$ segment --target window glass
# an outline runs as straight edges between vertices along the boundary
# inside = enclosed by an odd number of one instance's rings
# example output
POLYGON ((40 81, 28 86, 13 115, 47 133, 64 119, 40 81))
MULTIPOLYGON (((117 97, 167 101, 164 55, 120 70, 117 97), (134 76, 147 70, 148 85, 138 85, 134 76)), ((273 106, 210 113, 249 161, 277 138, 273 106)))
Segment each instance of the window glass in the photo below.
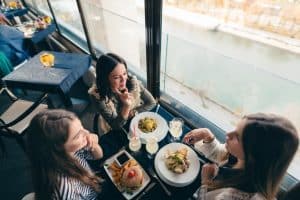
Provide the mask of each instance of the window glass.
POLYGON ((134 70, 140 75, 146 78, 145 49, 145 37, 144 14, 144 2, 141 0, 113 0, 115 1, 107 0, 81 0, 82 4, 92 42, 98 53, 101 52, 113 52, 125 58, 127 62, 134 66, 134 70))
MULTIPOLYGON (((256 0, 252 1, 240 0, 219 0, 209 1, 195 0, 191 1, 177 0, 164 0, 163 12, 162 63, 161 90, 172 96, 226 130, 232 129, 240 117, 246 114, 257 112, 277 113, 290 119, 297 127, 300 133, 300 81, 299 76, 300 70, 299 66, 300 56, 300 19, 299 15, 300 5, 297 1, 284 1, 256 0)), ((290 174, 300 179, 300 150, 299 150, 289 170, 290 174)))
POLYGON ((48 6, 47 0, 31 0, 29 1, 25 1, 29 7, 31 7, 35 9, 39 14, 44 15, 52 16, 50 10, 48 6))
POLYGON ((51 13, 48 5, 47 0, 34 0, 36 7, 35 7, 37 11, 39 11, 41 14, 51 16, 51 13))
POLYGON ((71 0, 63 0, 65 1, 57 0, 50 0, 51 5, 58 24, 59 29, 62 34, 73 42, 81 47, 86 50, 88 49, 86 41, 86 38, 84 33, 80 16, 76 2, 77 1, 71 0))
POLYGON ((25 5, 32 6, 33 6, 33 0, 25 0, 23 1, 27 4, 25 5))

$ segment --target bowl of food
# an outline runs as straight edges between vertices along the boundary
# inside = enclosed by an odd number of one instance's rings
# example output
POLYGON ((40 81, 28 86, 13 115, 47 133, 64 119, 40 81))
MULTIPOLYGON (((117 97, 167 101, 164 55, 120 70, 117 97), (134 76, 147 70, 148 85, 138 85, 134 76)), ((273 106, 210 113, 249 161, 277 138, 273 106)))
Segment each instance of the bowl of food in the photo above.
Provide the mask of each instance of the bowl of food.
POLYGON ((141 118, 138 122, 138 126, 139 130, 143 132, 144 133, 150 133, 155 131, 157 127, 157 123, 155 119, 150 117, 143 117, 145 118, 141 118))
POLYGON ((134 133, 140 136, 141 142, 145 144, 148 138, 156 138, 158 142, 165 138, 167 134, 168 130, 168 126, 166 120, 160 116, 160 115, 154 112, 144 112, 137 114, 132 120, 130 124, 130 133, 134 133))

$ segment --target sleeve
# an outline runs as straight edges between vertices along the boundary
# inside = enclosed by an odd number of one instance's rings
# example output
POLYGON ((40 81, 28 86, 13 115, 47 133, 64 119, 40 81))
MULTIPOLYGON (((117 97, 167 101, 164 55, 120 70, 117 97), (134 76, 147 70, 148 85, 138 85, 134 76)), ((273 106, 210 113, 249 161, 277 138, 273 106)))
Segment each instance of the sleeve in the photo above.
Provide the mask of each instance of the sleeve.
POLYGON ((226 161, 227 163, 228 153, 225 147, 225 144, 221 144, 216 138, 210 143, 203 143, 203 140, 199 141, 194 144, 195 149, 201 153, 203 153, 205 157, 214 162, 218 164, 219 165, 223 165, 226 161))
POLYGON ((92 97, 92 99, 94 106, 97 110, 111 127, 113 129, 119 129, 125 124, 127 120, 123 118, 120 114, 113 110, 116 110, 110 107, 115 105, 110 105, 110 104, 105 102, 105 100, 98 100, 94 98, 96 97, 92 97))
POLYGON ((208 192, 208 186, 206 185, 201 185, 201 186, 198 190, 197 196, 197 200, 206 200, 206 195, 208 192))
POLYGON ((156 104, 156 102, 154 98, 150 92, 145 88, 141 82, 139 82, 139 85, 141 93, 140 97, 141 99, 144 103, 140 106, 135 109, 139 112, 141 112, 148 111, 154 108, 156 104))
POLYGON ((90 160, 95 160, 95 159, 90 150, 87 150, 89 149, 85 147, 85 148, 82 149, 76 152, 75 155, 83 159, 90 160))
POLYGON ((76 185, 72 184, 72 179, 70 179, 64 176, 60 176, 59 179, 59 188, 54 192, 53 199, 58 200, 76 200, 81 198, 79 194, 76 192, 76 188, 73 187, 76 185))

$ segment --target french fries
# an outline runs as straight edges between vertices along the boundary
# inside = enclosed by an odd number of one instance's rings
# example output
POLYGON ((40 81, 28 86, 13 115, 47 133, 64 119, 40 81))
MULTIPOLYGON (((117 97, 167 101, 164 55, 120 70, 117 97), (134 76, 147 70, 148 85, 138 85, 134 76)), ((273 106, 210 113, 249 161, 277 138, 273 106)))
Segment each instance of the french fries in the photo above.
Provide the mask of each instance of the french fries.
POLYGON ((113 182, 119 187, 121 187, 121 178, 124 172, 124 171, 133 166, 137 166, 138 164, 135 160, 131 159, 129 160, 121 167, 114 161, 111 165, 108 166, 108 170, 109 169, 111 173, 113 178, 113 182))

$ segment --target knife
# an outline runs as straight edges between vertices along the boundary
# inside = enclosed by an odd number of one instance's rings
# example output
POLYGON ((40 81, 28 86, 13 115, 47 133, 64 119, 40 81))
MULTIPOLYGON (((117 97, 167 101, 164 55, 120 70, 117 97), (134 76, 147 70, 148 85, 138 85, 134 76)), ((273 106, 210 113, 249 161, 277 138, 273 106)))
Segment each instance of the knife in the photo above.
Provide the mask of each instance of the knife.
POLYGON ((136 200, 140 200, 146 193, 147 195, 147 192, 151 190, 156 184, 157 183, 153 182, 136 198, 136 200))

